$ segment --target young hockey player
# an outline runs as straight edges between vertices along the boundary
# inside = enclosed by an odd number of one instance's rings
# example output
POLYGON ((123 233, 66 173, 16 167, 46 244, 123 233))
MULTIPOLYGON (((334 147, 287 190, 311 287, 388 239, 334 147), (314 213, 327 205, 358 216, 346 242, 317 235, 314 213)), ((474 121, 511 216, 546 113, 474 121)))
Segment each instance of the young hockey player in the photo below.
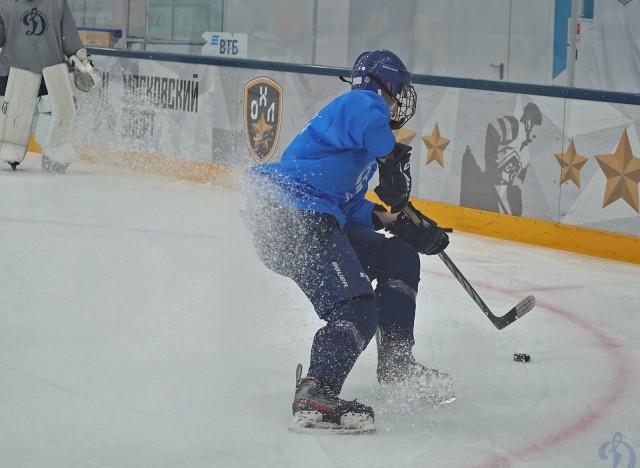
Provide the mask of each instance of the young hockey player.
POLYGON ((319 317, 327 322, 313 338, 308 374, 302 378, 300 365, 297 370, 292 429, 315 428, 343 431, 365 432, 374 431, 374 412, 368 405, 339 398, 342 386, 358 357, 378 330, 378 359, 377 374, 379 382, 400 382, 414 379, 451 381, 447 375, 419 364, 413 357, 414 336, 413 332, 420 268, 419 252, 436 255, 449 245, 447 234, 433 222, 419 213, 408 201, 411 187, 409 156, 410 147, 396 142, 392 131, 404 125, 415 113, 416 93, 410 82, 411 77, 402 61, 388 49, 362 53, 352 68, 352 90, 334 99, 309 122, 285 150, 280 162, 252 167, 248 172, 249 204, 245 214, 258 255, 267 267, 294 280, 312 303, 319 317), (391 208, 391 212, 365 199, 368 183, 377 169, 381 183, 375 190, 380 199, 391 208), (414 222, 404 211, 411 209, 420 222, 414 222), (384 228, 395 236, 389 237, 375 231, 384 228), (377 280, 375 291, 370 283, 377 280))
POLYGON ((69 73, 69 69, 73 70, 76 87, 82 91, 89 91, 101 82, 101 73, 91 62, 81 40, 74 20, 66 0, 14 0, 0 2, 0 96, 3 96, 2 111, 0 115, 0 159, 6 161, 15 169, 24 159, 33 126, 35 122, 35 138, 43 150, 42 169, 47 172, 64 173, 71 162, 80 158, 71 144, 71 134, 76 113, 69 73))

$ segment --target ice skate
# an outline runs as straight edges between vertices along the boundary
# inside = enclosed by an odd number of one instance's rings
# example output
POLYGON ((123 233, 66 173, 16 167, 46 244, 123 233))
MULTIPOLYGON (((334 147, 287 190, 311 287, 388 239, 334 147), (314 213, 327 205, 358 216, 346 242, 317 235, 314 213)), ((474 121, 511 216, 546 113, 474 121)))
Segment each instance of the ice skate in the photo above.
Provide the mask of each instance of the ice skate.
POLYGON ((296 391, 292 406, 293 418, 289 426, 290 431, 299 433, 310 432, 316 433, 325 431, 329 433, 356 434, 371 433, 375 431, 374 414, 372 408, 356 401, 349 401, 341 399, 325 385, 317 379, 311 376, 301 377, 301 365, 299 364, 296 376, 296 391))
POLYGON ((404 399, 416 399, 435 404, 448 404, 455 400, 452 377, 445 373, 435 369, 431 369, 417 362, 412 352, 413 343, 401 340, 393 339, 379 330, 376 335, 378 352, 377 376, 379 383, 389 391, 395 393, 401 393, 404 399))

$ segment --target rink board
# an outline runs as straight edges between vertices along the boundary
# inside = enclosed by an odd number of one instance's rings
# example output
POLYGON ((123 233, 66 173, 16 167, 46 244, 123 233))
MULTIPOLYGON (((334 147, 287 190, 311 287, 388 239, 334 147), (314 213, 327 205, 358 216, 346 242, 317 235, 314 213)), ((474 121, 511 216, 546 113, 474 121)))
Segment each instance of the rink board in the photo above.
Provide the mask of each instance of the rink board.
MULTIPOLYGON (((397 139, 412 146, 413 198, 431 203, 444 223, 461 230, 631 262, 640 263, 640 209, 638 198, 639 171, 627 169, 612 175, 612 168, 640 165, 639 105, 616 102, 604 102, 543 95, 421 84, 416 84, 419 111, 397 135, 397 139), (520 170, 514 180, 495 185, 501 158, 515 151, 520 170), (493 153, 489 150, 495 137, 490 128, 500 128, 500 122, 517 122, 521 138, 495 144, 493 153), (528 143, 521 149, 524 133, 523 115, 532 109, 540 116, 528 143)), ((136 155, 153 156, 132 164, 185 172, 198 180, 216 177, 221 171, 206 169, 215 166, 236 173, 249 165, 276 161, 304 124, 334 98, 349 89, 335 76, 101 55, 96 50, 94 59, 105 73, 104 85, 98 92, 79 95, 79 117, 75 135, 96 159, 136 160, 136 155), (266 102, 259 102, 261 92, 266 102)))

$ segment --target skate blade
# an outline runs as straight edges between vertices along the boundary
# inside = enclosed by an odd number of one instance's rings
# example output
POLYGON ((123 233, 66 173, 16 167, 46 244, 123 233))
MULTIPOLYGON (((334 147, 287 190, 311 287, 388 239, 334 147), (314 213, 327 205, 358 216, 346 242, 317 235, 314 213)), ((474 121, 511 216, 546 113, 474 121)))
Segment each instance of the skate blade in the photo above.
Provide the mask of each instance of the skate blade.
POLYGON ((375 425, 374 421, 370 416, 359 414, 349 413, 342 416, 340 424, 322 421, 322 416, 319 412, 311 411, 300 411, 295 414, 289 425, 289 431, 294 433, 319 434, 370 434, 375 432, 375 425))

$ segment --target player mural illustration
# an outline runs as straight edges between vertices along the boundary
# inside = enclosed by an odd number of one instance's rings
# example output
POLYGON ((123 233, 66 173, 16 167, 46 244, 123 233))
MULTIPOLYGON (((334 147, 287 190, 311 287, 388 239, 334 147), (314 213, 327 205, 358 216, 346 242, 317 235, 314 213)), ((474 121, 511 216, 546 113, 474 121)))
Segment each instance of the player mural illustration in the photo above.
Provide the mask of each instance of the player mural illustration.
POLYGON ((522 187, 530 161, 530 146, 535 137, 534 128, 542 125, 542 114, 536 104, 527 103, 519 120, 516 116, 504 116, 487 125, 485 143, 485 166, 483 172, 471 149, 467 147, 462 159, 460 205, 471 208, 520 216, 522 212, 522 187))

